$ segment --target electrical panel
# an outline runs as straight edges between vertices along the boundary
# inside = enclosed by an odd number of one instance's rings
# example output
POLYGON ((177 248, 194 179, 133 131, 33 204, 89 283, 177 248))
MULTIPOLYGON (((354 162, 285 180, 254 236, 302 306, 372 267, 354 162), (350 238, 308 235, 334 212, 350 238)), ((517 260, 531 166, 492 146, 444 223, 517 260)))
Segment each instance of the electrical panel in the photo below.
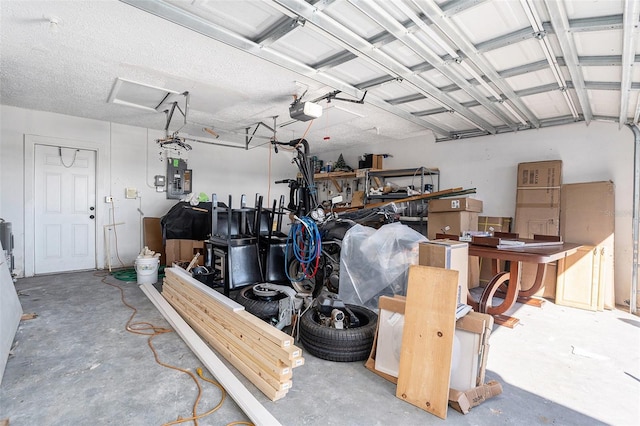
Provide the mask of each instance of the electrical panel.
POLYGON ((184 195, 192 192, 192 170, 187 168, 187 163, 183 159, 175 158, 168 158, 167 161, 166 192, 166 199, 179 199, 184 195))

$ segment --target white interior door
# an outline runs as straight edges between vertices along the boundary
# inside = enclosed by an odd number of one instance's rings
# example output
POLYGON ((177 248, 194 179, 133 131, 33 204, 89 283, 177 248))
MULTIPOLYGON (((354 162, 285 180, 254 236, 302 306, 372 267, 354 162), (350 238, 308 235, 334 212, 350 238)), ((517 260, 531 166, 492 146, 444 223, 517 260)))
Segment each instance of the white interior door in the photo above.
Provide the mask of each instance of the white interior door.
POLYGON ((95 240, 96 236, 95 184, 96 160, 94 151, 43 145, 35 145, 34 167, 35 198, 34 205, 35 209, 34 224, 35 253, 34 272, 38 274, 91 269, 96 268, 95 240))

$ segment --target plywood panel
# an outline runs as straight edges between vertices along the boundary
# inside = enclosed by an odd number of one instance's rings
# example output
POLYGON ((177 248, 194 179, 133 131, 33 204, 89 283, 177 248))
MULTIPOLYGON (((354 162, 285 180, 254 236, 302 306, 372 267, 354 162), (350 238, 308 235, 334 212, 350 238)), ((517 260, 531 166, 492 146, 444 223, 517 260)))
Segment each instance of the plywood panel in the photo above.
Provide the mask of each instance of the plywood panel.
POLYGON ((455 314, 457 303, 458 271, 418 265, 412 265, 409 270, 402 347, 396 396, 441 418, 446 419, 455 322, 455 314))

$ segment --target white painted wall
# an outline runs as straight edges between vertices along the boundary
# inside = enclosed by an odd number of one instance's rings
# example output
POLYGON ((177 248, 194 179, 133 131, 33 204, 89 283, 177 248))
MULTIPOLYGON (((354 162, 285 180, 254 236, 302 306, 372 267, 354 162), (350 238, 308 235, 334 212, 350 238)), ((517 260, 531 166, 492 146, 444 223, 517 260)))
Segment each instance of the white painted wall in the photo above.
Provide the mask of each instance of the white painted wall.
MULTIPOLYGON (((44 142, 62 146, 77 146, 87 149, 95 149, 98 153, 96 221, 97 219, 97 261, 99 269, 107 266, 102 226, 113 222, 110 206, 104 202, 104 196, 113 195, 115 220, 126 224, 117 227, 119 257, 126 266, 131 266, 140 250, 142 216, 137 209, 149 217, 162 217, 177 200, 167 200, 164 193, 157 193, 152 185, 154 175, 166 173, 166 164, 160 160, 160 148, 154 140, 163 136, 163 132, 93 120, 7 106, 2 105, 0 111, 0 217, 12 223, 15 245, 14 249, 16 272, 25 274, 25 256, 29 256, 33 245, 32 213, 33 199, 29 199, 34 191, 24 187, 33 179, 25 175, 25 158, 32 157, 33 144, 44 142), (136 199, 125 199, 126 187, 138 189, 140 197, 136 199)), ((253 205, 256 191, 267 197, 270 182, 295 177, 297 170, 290 162, 291 156, 285 153, 275 155, 266 148, 243 150, 191 142, 193 149, 185 155, 193 172, 193 191, 209 194, 217 192, 224 203, 230 193, 234 198, 234 206, 238 206, 240 195, 246 192, 249 205, 253 205), (271 175, 269 179, 269 163, 271 163, 271 175)), ((271 185, 270 199, 289 194, 286 185, 271 185)), ((120 266, 114 248, 116 242, 111 232, 111 261, 113 266, 120 266)))
MULTIPOLYGON (((632 239, 631 234, 633 167, 633 136, 628 128, 619 129, 616 124, 593 122, 589 126, 579 123, 572 125, 441 143, 435 143, 432 136, 395 142, 385 145, 361 145, 353 148, 317 154, 324 161, 335 161, 341 152, 349 165, 357 166, 357 157, 364 153, 388 153, 394 157, 385 159, 384 168, 404 168, 420 166, 437 167, 441 170, 441 188, 460 187, 477 188, 476 198, 484 201, 484 214, 490 216, 515 216, 516 169, 519 162, 558 159, 563 160, 563 183, 611 180, 616 184, 616 266, 616 302, 621 303, 630 296, 630 282, 632 263, 632 239)), ((24 152, 26 134, 66 140, 98 150, 98 195, 97 214, 98 267, 105 267, 105 258, 102 226, 111 222, 109 206, 104 203, 104 195, 114 195, 116 222, 126 222, 118 231, 119 257, 130 266, 140 249, 141 217, 138 208, 147 216, 162 216, 174 203, 152 187, 153 175, 165 173, 165 164, 159 160, 159 148, 155 142, 162 132, 92 120, 6 106, 0 106, 0 217, 12 222, 15 241, 16 269, 24 272, 25 258, 25 217, 34 200, 25 199, 24 152), (125 187, 137 188, 142 198, 130 200, 123 197, 125 187)), ((208 193, 217 192, 224 201, 230 192, 236 199, 245 192, 252 204, 256 191, 266 195, 270 181, 295 177, 297 170, 290 162, 291 155, 283 151, 276 155, 270 150, 259 148, 247 151, 193 143, 194 149, 188 153, 190 167, 194 170, 194 191, 208 193), (268 180, 270 161, 272 174, 268 180)), ((288 187, 281 185, 271 185, 271 199, 282 194, 288 195, 288 187)), ((311 153, 320 152, 321 142, 310 141, 311 153)))
POLYGON ((619 130, 617 123, 592 122, 589 126, 580 123, 564 126, 455 141, 435 143, 433 136, 396 142, 387 145, 359 146, 349 150, 340 150, 318 154, 318 158, 328 161, 335 161, 342 152, 348 165, 357 166, 357 157, 365 152, 378 154, 387 153, 394 156, 384 160, 384 168, 389 169, 423 166, 440 168, 441 174, 441 189, 454 187, 477 188, 477 193, 473 196, 484 201, 484 215, 514 217, 515 205, 517 164, 521 162, 559 159, 563 161, 563 183, 572 183, 611 180, 615 183, 615 277, 616 303, 621 304, 630 298, 630 285, 632 266, 632 239, 633 153, 634 140, 631 130, 625 127, 619 130))

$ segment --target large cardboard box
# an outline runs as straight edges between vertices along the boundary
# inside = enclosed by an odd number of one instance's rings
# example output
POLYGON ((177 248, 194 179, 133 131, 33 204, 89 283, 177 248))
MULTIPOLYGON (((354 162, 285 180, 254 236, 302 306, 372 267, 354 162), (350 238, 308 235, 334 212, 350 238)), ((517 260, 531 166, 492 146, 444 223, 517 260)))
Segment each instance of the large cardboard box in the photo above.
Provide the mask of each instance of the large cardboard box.
POLYGON ((483 208, 483 201, 471 198, 448 198, 446 199, 438 199, 430 200, 428 204, 428 212, 444 212, 459 211, 482 212, 483 208))
POLYGON ((431 240, 436 239, 436 233, 442 233, 460 235, 465 231, 472 231, 477 229, 478 223, 478 213, 474 212, 459 211, 457 212, 437 212, 428 214, 427 224, 428 238, 431 240))
POLYGON ((478 231, 495 232, 511 232, 511 227, 512 217, 498 217, 478 216, 478 231))
POLYGON ((197 265, 204 265, 205 259, 205 248, 204 241, 181 239, 168 239, 166 242, 165 251, 167 259, 167 265, 171 266, 175 262, 189 262, 192 260, 196 253, 201 253, 197 261, 197 265))
POLYGON ((564 241, 598 247, 601 267, 600 273, 604 299, 599 301, 599 309, 605 307, 612 310, 615 306, 614 275, 614 241, 615 219, 615 188, 613 182, 609 181, 568 184, 562 186, 561 205, 561 234, 564 241))
POLYGON ((552 161, 528 162, 518 164, 518 172, 517 185, 518 189, 523 188, 541 188, 560 187, 562 180, 562 160, 550 160, 552 161))
MULTIPOLYGON (((548 161, 520 163, 518 167, 515 222, 513 231, 523 238, 533 238, 535 234, 560 236, 560 187, 562 180, 562 161, 558 160, 548 161)), ((557 272, 556 262, 547 265, 543 287, 536 295, 555 299, 556 278, 557 272)), ((530 288, 534 281, 536 270, 536 265, 524 263, 522 267, 521 283, 524 290, 530 288)))
POLYGON ((516 210, 514 232, 518 233, 521 238, 533 238, 534 234, 547 235, 554 235, 558 237, 560 229, 560 187, 555 188, 536 188, 518 189, 516 197, 516 210))

